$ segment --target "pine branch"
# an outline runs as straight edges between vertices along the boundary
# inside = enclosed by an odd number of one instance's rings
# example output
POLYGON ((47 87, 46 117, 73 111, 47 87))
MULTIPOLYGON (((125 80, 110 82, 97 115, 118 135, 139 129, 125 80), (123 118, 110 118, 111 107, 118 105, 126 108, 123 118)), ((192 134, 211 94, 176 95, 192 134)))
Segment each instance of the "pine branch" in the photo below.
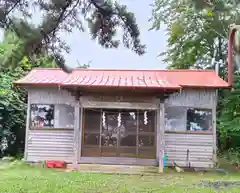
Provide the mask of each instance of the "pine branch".
MULTIPOLYGON (((22 46, 25 54, 33 59, 37 55, 44 53, 52 56, 60 67, 64 68, 66 65, 63 57, 62 56, 62 51, 68 51, 69 49, 66 45, 58 36, 58 32, 63 30, 71 32, 71 31, 75 26, 82 32, 82 24, 79 16, 83 15, 83 10, 89 13, 93 12, 93 17, 89 20, 92 24, 91 29, 91 34, 94 39, 98 39, 99 44, 106 48, 116 48, 120 45, 120 40, 114 40, 116 34, 117 28, 121 27, 124 31, 122 43, 128 48, 140 55, 144 54, 145 50, 145 45, 140 44, 140 33, 133 13, 128 12, 126 6, 119 5, 118 3, 112 4, 108 2, 103 4, 103 0, 89 0, 90 5, 90 9, 84 6, 83 0, 50 0, 47 2, 43 0, 34 0, 32 4, 40 9, 45 14, 42 23, 37 27, 32 25, 25 20, 16 18, 12 13, 16 10, 28 15, 27 9, 30 5, 30 1, 18 0, 19 1, 5 0, 4 3, 0 4, 0 22, 2 28, 13 30, 23 42, 22 46), (9 6, 3 6, 7 4, 9 6)), ((71 69, 65 69, 66 73, 69 70, 71 69)))

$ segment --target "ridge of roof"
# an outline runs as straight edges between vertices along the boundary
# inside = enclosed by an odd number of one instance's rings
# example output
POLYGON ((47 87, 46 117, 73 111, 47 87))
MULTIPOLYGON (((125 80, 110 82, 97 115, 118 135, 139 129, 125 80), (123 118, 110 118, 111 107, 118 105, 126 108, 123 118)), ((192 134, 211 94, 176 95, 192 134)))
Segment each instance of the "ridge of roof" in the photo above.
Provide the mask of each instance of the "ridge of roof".
MULTIPOLYGON (((215 72, 215 70, 213 69, 119 69, 101 68, 75 68, 74 71, 125 71, 142 72, 215 72)), ((47 70, 63 71, 59 68, 34 68, 30 71, 47 70)))

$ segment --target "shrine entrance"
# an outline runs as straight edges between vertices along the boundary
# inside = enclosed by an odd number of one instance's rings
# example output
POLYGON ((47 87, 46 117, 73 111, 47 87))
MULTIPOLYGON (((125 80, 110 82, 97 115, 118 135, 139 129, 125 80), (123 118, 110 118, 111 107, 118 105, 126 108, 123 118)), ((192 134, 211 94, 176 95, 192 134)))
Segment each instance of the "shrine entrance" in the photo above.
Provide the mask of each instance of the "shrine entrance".
POLYGON ((86 108, 83 112, 82 139, 82 146, 81 155, 84 157, 122 157, 135 158, 156 159, 156 110, 113 109, 92 109, 86 108))

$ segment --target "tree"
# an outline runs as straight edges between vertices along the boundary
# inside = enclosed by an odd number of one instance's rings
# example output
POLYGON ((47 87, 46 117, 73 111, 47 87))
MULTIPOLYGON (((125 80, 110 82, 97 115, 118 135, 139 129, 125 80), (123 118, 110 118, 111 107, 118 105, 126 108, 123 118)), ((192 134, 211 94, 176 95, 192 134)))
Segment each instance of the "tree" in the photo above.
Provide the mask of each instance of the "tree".
MULTIPOLYGON (((234 76, 234 89, 231 91, 224 91, 223 96, 220 101, 219 106, 220 111, 218 113, 218 126, 220 131, 221 139, 225 139, 228 137, 229 137, 233 138, 232 143, 233 141, 232 147, 240 146, 239 140, 240 134, 239 136, 240 129, 239 124, 240 126, 240 97, 239 99, 240 91, 240 76, 239 72, 236 72, 234 76), (238 138, 234 137, 237 136, 238 138)), ((228 145, 227 145, 225 140, 223 140, 222 143, 222 149, 227 148, 228 145)))
MULTIPOLYGON (((153 7, 153 15, 152 19, 153 25, 152 29, 158 30, 163 23, 167 26, 167 32, 169 36, 168 41, 168 46, 166 52, 160 54, 165 55, 165 60, 168 64, 168 68, 214 68, 214 64, 217 62, 221 63, 220 70, 220 74, 223 78, 226 73, 228 29, 231 24, 240 24, 240 1, 228 0, 210 0, 206 1, 188 0, 180 0, 176 1, 172 0, 155 0, 153 7)), ((234 89, 231 91, 227 90, 227 91, 220 90, 218 97, 217 122, 217 129, 219 130, 224 142, 226 141, 228 135, 239 133, 240 110, 239 106, 240 84, 240 77, 235 68, 235 76, 234 89)))
MULTIPOLYGON (((187 1, 179 1, 155 0, 153 7, 153 15, 152 19, 153 25, 152 29, 159 29, 162 23, 167 25, 167 31, 169 36, 168 41, 168 50, 161 54, 165 56, 165 61, 169 63, 169 68, 188 68, 192 67, 205 68, 214 68, 211 64, 212 58, 217 62, 221 62, 222 66, 226 64, 226 58, 228 30, 229 25, 233 23, 240 23, 240 10, 234 3, 230 4, 227 2, 222 6, 223 1, 214 1, 213 7, 206 7, 197 11, 196 10, 195 6, 187 1)), ((238 5, 240 5, 239 1, 238 5)))
POLYGON ((87 2, 82 0, 50 0, 46 1, 42 0, 18 0, 14 1, 10 0, 6 0, 0 2, 0 28, 13 30, 22 41, 24 52, 20 52, 30 58, 36 55, 43 54, 52 56, 60 67, 65 67, 64 63, 64 59, 62 55, 62 50, 69 51, 68 45, 59 38, 59 32, 64 31, 71 32, 73 28, 77 28, 80 32, 84 29, 81 19, 88 21, 91 34, 93 38, 98 40, 99 44, 106 48, 117 48, 120 42, 119 40, 114 40, 118 26, 124 30, 123 37, 123 42, 124 46, 132 50, 141 56, 145 51, 145 45, 141 44, 139 39, 140 33, 133 13, 127 11, 127 7, 118 3, 109 0, 105 2, 102 0, 88 0, 87 2), (31 17, 30 9, 39 9, 43 14, 43 18, 41 24, 38 26, 33 25, 29 20, 31 17), (18 19, 14 14, 16 11, 21 13, 24 17, 23 19, 18 19))
POLYGON ((27 94, 21 89, 13 86, 13 82, 18 79, 25 75, 34 67, 54 67, 55 63, 47 56, 39 56, 35 58, 35 63, 31 63, 25 55, 21 52, 23 46, 22 41, 9 31, 5 31, 4 40, 0 44, 0 118, 0 157, 4 155, 11 155, 13 156, 23 152, 24 146, 25 131, 26 109, 27 94), (18 58, 11 57, 15 51, 18 51, 18 58))

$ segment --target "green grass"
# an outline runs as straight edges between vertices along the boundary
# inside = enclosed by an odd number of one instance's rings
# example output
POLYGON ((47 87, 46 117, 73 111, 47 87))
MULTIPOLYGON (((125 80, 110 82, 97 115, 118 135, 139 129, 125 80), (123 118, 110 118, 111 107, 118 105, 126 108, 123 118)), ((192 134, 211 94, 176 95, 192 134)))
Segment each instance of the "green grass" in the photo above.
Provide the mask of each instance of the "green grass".
MULTIPOLYGON (((202 180, 221 181, 240 181, 240 175, 234 174, 227 176, 216 174, 183 173, 181 175, 174 172, 168 172, 161 175, 153 175, 149 176, 145 175, 142 176, 138 175, 118 175, 98 174, 94 174, 74 172, 61 172, 49 169, 43 169, 38 167, 22 165, 8 167, 7 165, 0 167, 0 192, 3 193, 86 193, 119 193, 117 192, 126 193, 141 193, 145 192, 160 193, 185 193, 183 192, 195 193, 199 192, 204 193, 217 192, 217 190, 210 187, 203 187, 199 185, 202 180)), ((238 193, 240 187, 235 186, 222 189, 219 192, 238 193)))

